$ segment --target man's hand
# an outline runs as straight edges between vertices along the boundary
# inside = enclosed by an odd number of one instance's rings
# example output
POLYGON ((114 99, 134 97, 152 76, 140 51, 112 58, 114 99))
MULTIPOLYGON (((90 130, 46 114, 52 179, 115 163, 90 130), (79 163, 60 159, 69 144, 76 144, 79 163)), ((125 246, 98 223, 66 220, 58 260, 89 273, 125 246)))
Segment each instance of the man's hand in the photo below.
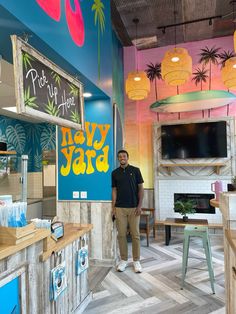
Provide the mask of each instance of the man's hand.
POLYGON ((142 211, 141 207, 137 207, 135 210, 135 214, 136 216, 140 216, 142 211))
POLYGON ((112 207, 112 218, 113 216, 116 217, 116 208, 114 207, 112 207))

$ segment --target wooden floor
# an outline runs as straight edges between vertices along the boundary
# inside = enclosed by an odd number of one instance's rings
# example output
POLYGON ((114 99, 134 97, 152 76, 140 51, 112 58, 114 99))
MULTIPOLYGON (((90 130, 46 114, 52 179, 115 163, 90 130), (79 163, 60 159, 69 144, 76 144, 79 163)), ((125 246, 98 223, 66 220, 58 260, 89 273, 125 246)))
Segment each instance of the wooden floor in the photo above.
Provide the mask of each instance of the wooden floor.
MULTIPOLYGON (((154 313, 176 314, 180 313, 197 314, 221 314, 225 313, 224 284, 223 239, 221 235, 217 235, 211 236, 211 243, 213 258, 213 262, 215 277, 215 285, 216 295, 212 294, 205 261, 197 259, 189 258, 189 266, 186 278, 186 282, 184 290, 180 290, 183 234, 173 234, 170 245, 165 247, 163 235, 156 240, 152 240, 148 249, 144 238, 141 242, 141 263, 144 271, 140 274, 134 273, 131 259, 128 267, 124 273, 119 273, 113 267, 108 273, 102 282, 93 288, 93 299, 84 312, 88 314, 110 313, 108 314, 127 314, 131 313, 144 314, 156 314, 154 313), (197 269, 190 269, 190 267, 201 268, 201 270, 197 269)), ((199 258, 204 257, 201 240, 195 238, 190 245, 190 256, 199 258)))

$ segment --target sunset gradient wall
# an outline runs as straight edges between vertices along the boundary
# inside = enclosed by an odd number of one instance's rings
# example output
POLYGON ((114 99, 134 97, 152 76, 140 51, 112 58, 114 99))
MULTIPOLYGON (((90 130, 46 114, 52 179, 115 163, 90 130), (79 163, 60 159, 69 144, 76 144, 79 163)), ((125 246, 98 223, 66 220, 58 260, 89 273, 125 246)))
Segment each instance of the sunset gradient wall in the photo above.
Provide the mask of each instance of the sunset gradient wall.
MULTIPOLYGON (((129 151, 130 157, 130 163, 141 168, 145 183, 144 184, 145 188, 153 188, 153 159, 152 136, 152 123, 158 121, 166 121, 188 119, 198 119, 212 117, 212 118, 228 116, 236 116, 236 102, 225 106, 214 109, 201 111, 196 111, 180 113, 158 114, 150 111, 149 106, 156 101, 155 95, 154 82, 151 85, 151 91, 147 99, 140 101, 130 101, 125 94, 125 141, 124 146, 129 151)), ((136 70, 135 58, 138 65, 138 70, 145 70, 150 63, 160 63, 164 56, 165 52, 174 46, 167 46, 165 47, 157 48, 138 51, 133 47, 124 48, 124 79, 127 79, 128 72, 136 70)), ((214 47, 220 47, 222 52, 225 50, 233 51, 233 36, 228 36, 207 40, 179 44, 178 47, 186 48, 191 56, 193 61, 193 73, 195 68, 200 67, 199 60, 200 49, 206 47, 210 48, 214 47)), ((221 79, 220 65, 212 65, 212 90, 227 90, 221 79)), ((158 99, 162 99, 177 94, 176 87, 167 86, 163 81, 159 80, 157 84, 158 95, 158 99)), ((200 83, 197 87, 191 79, 186 84, 179 87, 179 94, 192 91, 200 91, 200 83)), ((203 84, 203 90, 208 90, 209 86, 208 82, 203 84)), ((209 65, 205 66, 208 70, 209 65)), ((234 94, 236 91, 231 90, 234 94)))

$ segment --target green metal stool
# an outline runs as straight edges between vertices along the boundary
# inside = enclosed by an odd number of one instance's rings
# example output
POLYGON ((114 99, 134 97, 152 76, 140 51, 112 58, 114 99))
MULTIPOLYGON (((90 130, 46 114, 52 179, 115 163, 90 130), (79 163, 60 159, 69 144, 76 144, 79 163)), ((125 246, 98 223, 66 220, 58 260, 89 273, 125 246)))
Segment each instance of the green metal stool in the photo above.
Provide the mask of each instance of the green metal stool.
POLYGON ((212 263, 212 259, 210 243, 209 235, 208 231, 208 227, 190 225, 185 227, 184 232, 183 256, 182 263, 182 278, 181 289, 183 289, 185 279, 187 270, 188 260, 189 247, 190 237, 198 237, 202 238, 203 244, 205 251, 209 275, 211 283, 211 287, 213 292, 213 294, 215 294, 214 283, 214 275, 212 263))

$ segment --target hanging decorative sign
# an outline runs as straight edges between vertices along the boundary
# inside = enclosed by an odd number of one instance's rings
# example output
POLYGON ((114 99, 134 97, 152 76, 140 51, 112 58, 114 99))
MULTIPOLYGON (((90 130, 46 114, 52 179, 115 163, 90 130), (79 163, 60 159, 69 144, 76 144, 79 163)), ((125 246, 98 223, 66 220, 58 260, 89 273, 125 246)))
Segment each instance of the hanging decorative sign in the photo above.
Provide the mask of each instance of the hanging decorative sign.
POLYGON ((36 50, 15 35, 11 36, 13 48, 13 56, 17 110, 18 113, 36 118, 56 124, 72 128, 79 130, 84 128, 84 113, 83 86, 79 81, 65 72, 52 62, 42 55, 36 50))
POLYGON ((61 293, 67 288, 67 284, 66 269, 65 261, 64 261, 51 270, 51 298, 52 300, 56 300, 61 293))
POLYGON ((85 240, 84 237, 81 241, 83 244, 81 248, 77 251, 76 258, 76 275, 80 275, 83 272, 88 268, 89 261, 88 258, 88 245, 87 245, 85 240))

